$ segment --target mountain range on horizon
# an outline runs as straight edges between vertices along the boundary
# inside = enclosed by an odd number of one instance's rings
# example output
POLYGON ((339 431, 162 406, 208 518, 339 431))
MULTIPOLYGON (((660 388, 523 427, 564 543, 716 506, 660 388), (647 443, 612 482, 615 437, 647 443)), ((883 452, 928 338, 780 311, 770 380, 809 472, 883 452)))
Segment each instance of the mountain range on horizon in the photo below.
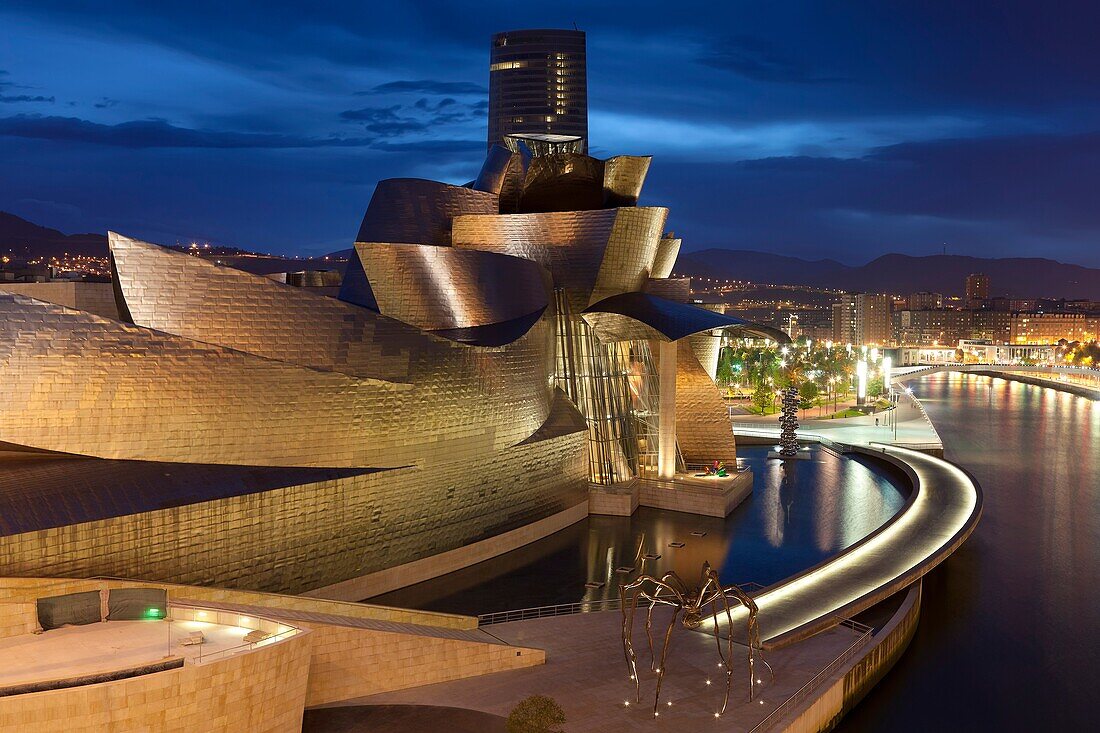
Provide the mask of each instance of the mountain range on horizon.
POLYGON ((893 253, 880 256, 863 265, 847 265, 832 259, 809 260, 785 255, 748 250, 707 249, 702 251, 680 253, 675 269, 675 275, 750 281, 760 283, 809 286, 854 291, 906 294, 922 291, 938 292, 947 295, 964 295, 966 277, 973 273, 983 273, 991 279, 990 295, 1019 298, 1059 298, 1100 300, 1100 269, 1065 263, 1046 258, 985 258, 957 255, 936 255, 914 256, 893 253))
MULTIPOLYGON (((1065 263, 1046 258, 984 258, 956 255, 912 256, 894 253, 883 255, 863 265, 848 265, 832 259, 811 260, 768 252, 711 248, 699 251, 680 253, 675 270, 676 275, 748 281, 759 283, 808 286, 853 291, 883 292, 901 294, 928 290, 955 296, 963 294, 966 276, 977 271, 991 278, 991 295, 1026 298, 1087 298, 1100 301, 1100 269, 1065 263)), ((65 253, 104 257, 108 254, 105 234, 88 233, 69 234, 30 222, 13 214, 0 211, 0 253, 20 258, 59 257, 65 253)), ((273 256, 261 269, 268 271, 279 262, 295 263, 296 268, 322 258, 304 259, 273 256)), ((329 260, 346 258, 352 250, 348 249, 328 254, 329 260)))

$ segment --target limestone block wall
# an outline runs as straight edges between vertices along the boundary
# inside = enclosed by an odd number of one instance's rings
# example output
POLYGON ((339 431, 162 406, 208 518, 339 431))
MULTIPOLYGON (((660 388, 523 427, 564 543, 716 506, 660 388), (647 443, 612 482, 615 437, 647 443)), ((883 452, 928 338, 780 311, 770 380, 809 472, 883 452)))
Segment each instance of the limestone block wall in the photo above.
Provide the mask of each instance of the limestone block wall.
POLYGON ((157 673, 111 682, 0 698, 0 729, 20 733, 55 730, 70 733, 100 733, 105 730, 176 732, 212 731, 263 733, 300 732, 308 682, 311 635, 305 631, 282 641, 234 656, 157 673))
MULTIPOLYGON (((281 611, 330 614, 356 619, 413 624, 420 626, 456 629, 477 629, 477 618, 445 613, 329 600, 298 596, 220 588, 137 581, 113 580, 19 578, 0 578, 0 604, 24 604, 33 624, 35 615, 34 600, 41 596, 62 594, 121 587, 154 587, 167 589, 170 602, 185 600, 258 606, 272 610, 276 616, 281 611)), ((19 612, 11 611, 12 618, 17 618, 19 612)))
POLYGON ((638 499, 640 505, 673 511, 678 511, 716 517, 725 517, 752 492, 753 476, 751 470, 734 474, 731 480, 716 482, 712 485, 678 482, 672 487, 666 482, 658 482, 641 478, 638 499))
MULTIPOLYGON (((251 616, 258 605, 271 610, 271 617, 278 620, 280 610, 315 615, 305 622, 296 614, 290 624, 308 631, 232 659, 243 660, 307 636, 309 643, 293 656, 263 657, 291 679, 283 689, 298 705, 297 719, 285 706, 276 716, 300 726, 301 706, 321 704, 422 685, 543 664, 546 654, 541 650, 485 641, 475 618, 334 601, 243 591, 110 580, 0 578, 0 634, 7 627, 20 634, 31 631, 17 628, 20 623, 34 625, 34 599, 42 595, 121 587, 166 586, 170 599, 241 604, 251 616), (340 617, 393 622, 384 629, 347 621, 338 622, 340 617), (305 685, 303 674, 308 674, 308 694, 305 685)), ((74 689, 84 691, 83 696, 65 690, 0 699, 0 730, 11 721, 33 721, 44 707, 59 706, 71 711, 84 710, 96 724, 89 727, 66 727, 68 717, 44 718, 58 722, 57 730, 103 730, 113 723, 126 730, 219 730, 236 731, 299 730, 294 726, 268 725, 265 718, 242 718, 240 710, 227 715, 224 727, 194 727, 191 696, 203 700, 218 694, 216 685, 228 685, 222 694, 251 707, 270 680, 266 671, 260 677, 268 680, 242 693, 236 679, 257 674, 254 666, 225 668, 215 678, 210 670, 218 661, 143 677, 74 689), (132 715, 106 718, 103 711, 126 706, 138 708, 132 715), (187 721, 181 728, 162 724, 177 718, 187 721), (5 707, 6 701, 25 698, 32 702, 5 707), (162 706, 147 706, 146 698, 164 701, 162 706), (55 695, 41 704, 42 695, 55 695), (130 688, 117 689, 129 681, 130 688)))
POLYGON ((36 607, 34 603, 23 601, 0 601, 0 638, 20 635, 32 632, 36 626, 36 607))
POLYGON ((618 484, 610 486, 594 485, 590 486, 588 510, 590 514, 618 516, 631 516, 639 505, 639 481, 635 479, 626 484, 618 484))
POLYGON ((466 640, 330 626, 313 626, 314 645, 306 704, 310 706, 440 682, 533 666, 546 663, 543 650, 466 640))

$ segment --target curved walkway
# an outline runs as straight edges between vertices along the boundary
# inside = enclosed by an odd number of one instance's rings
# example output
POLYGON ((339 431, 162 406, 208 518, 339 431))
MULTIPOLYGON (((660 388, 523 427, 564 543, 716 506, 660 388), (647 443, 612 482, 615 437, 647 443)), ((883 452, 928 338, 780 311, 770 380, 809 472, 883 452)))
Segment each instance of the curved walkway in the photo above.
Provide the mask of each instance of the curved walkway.
MULTIPOLYGON (((980 516, 982 503, 981 490, 975 481, 960 468, 944 460, 910 449, 884 445, 868 447, 851 447, 853 451, 879 456, 902 468, 914 482, 914 489, 905 507, 888 523, 841 554, 764 590, 754 596, 758 606, 761 637, 766 648, 781 647, 836 624, 840 618, 851 617, 917 580, 949 556, 972 532, 980 516)), ((746 611, 740 606, 734 614, 734 629, 742 628, 746 611)))

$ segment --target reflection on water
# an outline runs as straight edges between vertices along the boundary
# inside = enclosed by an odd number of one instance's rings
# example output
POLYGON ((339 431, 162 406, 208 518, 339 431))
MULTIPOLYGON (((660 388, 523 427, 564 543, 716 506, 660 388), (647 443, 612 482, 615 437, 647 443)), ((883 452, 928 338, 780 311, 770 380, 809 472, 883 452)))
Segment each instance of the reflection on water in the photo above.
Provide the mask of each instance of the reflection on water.
POLYGON ((815 449, 811 460, 782 462, 767 459, 764 446, 742 446, 738 454, 747 459, 755 473, 754 494, 724 520, 681 513, 641 508, 631 518, 593 516, 544 540, 444 577, 370 599, 376 603, 471 614, 617 597, 617 585, 641 570, 659 574, 672 569, 692 581, 705 560, 716 566, 724 582, 770 584, 816 564, 867 535, 896 513, 904 502, 905 479, 891 475, 882 465, 815 449), (631 575, 617 572, 622 567, 637 568, 631 575), (585 582, 604 585, 586 589, 585 582), (645 560, 645 555, 661 555, 657 559, 645 560))
POLYGON ((984 489, 983 517, 969 541, 925 580, 921 619, 914 641, 897 666, 841 724, 841 731, 1087 730, 1096 728, 1095 680, 1100 668, 1100 418, 1100 403, 1054 390, 975 375, 934 375, 912 383, 946 444, 947 456, 974 474, 984 489))

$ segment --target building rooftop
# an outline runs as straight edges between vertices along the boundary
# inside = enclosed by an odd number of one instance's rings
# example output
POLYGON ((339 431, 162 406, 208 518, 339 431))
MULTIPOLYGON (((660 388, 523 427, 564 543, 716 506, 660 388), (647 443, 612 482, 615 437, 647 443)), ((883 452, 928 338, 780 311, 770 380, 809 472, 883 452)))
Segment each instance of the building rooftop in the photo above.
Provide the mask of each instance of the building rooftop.
MULTIPOLYGON (((0 639, 0 656, 5 662, 0 668, 0 688, 39 682, 87 677, 150 665, 172 658, 182 658, 185 664, 222 659, 228 654, 247 651, 253 647, 243 639, 254 629, 232 623, 238 620, 237 614, 223 614, 225 623, 191 620, 157 620, 111 621, 58 628, 38 634, 26 634, 0 639), (182 644, 196 631, 202 631, 204 643, 195 645, 182 644)), ((217 619, 218 612, 192 611, 187 614, 203 613, 217 619)))

